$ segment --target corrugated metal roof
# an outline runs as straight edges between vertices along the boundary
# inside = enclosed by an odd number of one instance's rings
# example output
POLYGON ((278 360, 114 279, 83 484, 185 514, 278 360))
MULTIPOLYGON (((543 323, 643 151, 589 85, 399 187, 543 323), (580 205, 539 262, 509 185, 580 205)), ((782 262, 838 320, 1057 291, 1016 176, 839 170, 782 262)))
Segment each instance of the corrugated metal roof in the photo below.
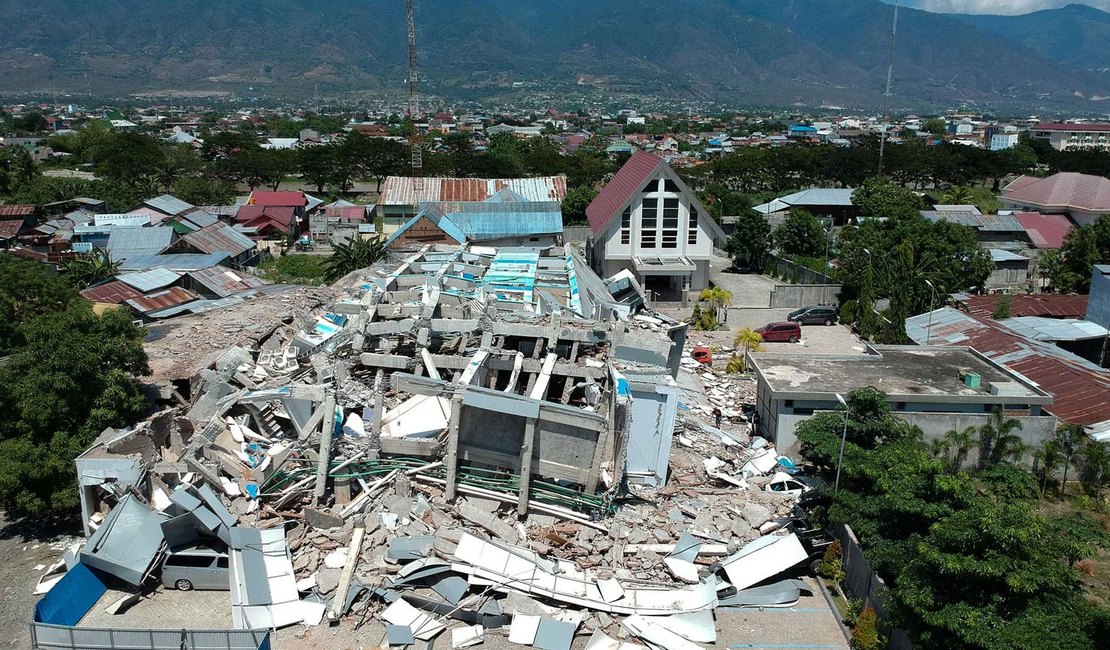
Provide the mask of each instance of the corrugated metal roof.
POLYGON ((1087 361, 1052 344, 1028 339, 1019 335, 1001 324, 945 307, 932 313, 915 316, 906 321, 907 335, 919 344, 946 344, 972 347, 986 356, 1034 382, 1054 396, 1054 403, 1045 409, 1062 420, 1084 426, 1110 421, 1110 373, 1087 361))
POLYGON ((1086 320, 1049 318, 1028 316, 1005 319, 997 322, 1013 331, 1027 338, 1039 341, 1074 341, 1095 339, 1106 337, 1108 332, 1106 328, 1086 320))
POLYGON ((110 229, 108 241, 106 247, 112 259, 118 261, 126 260, 137 256, 156 255, 164 250, 172 243, 174 232, 172 228, 158 226, 134 228, 128 227, 114 227, 110 229))
POLYGON ((1033 244, 1038 248, 1049 249, 1057 249, 1062 248, 1066 237, 1073 226, 1065 215, 1044 215, 1033 212, 1023 212, 1014 215, 1025 230, 1033 244))
POLYGON ((145 295, 138 298, 129 299, 125 301, 130 307, 143 314, 187 303, 198 299, 197 295, 180 287, 172 287, 165 290, 145 295))
POLYGON ((19 219, 23 219, 35 213, 35 206, 30 204, 0 204, 0 220, 19 219))
POLYGON ((262 207, 303 207, 307 204, 306 193, 299 191, 253 191, 247 202, 251 205, 262 207))
POLYGON ((853 205, 852 200, 853 188, 812 188, 779 198, 783 202, 793 206, 803 207, 808 206, 842 206, 849 207, 853 205))
POLYGON ((13 219, 7 220, 0 220, 0 239, 10 239, 17 236, 23 228, 25 223, 23 220, 13 219))
POLYGON ((171 216, 177 216, 195 207, 195 206, 169 194, 164 194, 159 196, 143 201, 144 205, 150 208, 171 216))
POLYGON ((119 304, 127 300, 138 298, 142 296, 141 292, 124 283, 117 280, 94 287, 85 289, 80 292, 81 296, 90 301, 95 302, 111 304, 119 304))
POLYGON ((467 240, 478 241, 561 233, 563 229, 561 208, 558 202, 510 203, 483 203, 470 203, 422 204, 424 211, 430 214, 441 214, 462 233, 467 240))
POLYGON ((509 188, 528 201, 562 201, 566 196, 567 180, 565 175, 547 177, 502 179, 449 178, 418 178, 395 176, 388 177, 383 184, 378 205, 416 205, 426 202, 461 201, 484 201, 503 188, 509 188))
POLYGON ((181 274, 165 268, 154 268, 149 270, 120 274, 116 279, 144 293, 167 287, 175 283, 181 278, 181 274))
POLYGON ((994 248, 988 250, 993 262, 1018 262, 1020 261, 1029 262, 1029 258, 1005 250, 994 248))
POLYGON ((256 288, 268 284, 261 279, 247 273, 239 272, 220 266, 215 266, 188 273, 189 277, 219 297, 226 297, 236 292, 256 288))
POLYGON ((259 206, 255 205, 246 205, 240 207, 236 215, 236 221, 240 223, 252 223, 265 220, 271 222, 288 231, 295 220, 295 209, 291 207, 259 206))
POLYGON ((216 223, 183 236, 182 240, 203 253, 227 252, 233 259, 241 254, 255 248, 255 243, 249 237, 225 224, 221 223, 216 223))
POLYGON ((178 218, 180 222, 192 225, 194 230, 209 226, 219 222, 218 216, 198 208, 189 211, 178 218))
POLYGON ((174 271, 183 272, 193 271, 213 266, 218 265, 229 258, 228 254, 223 252, 208 254, 175 254, 134 256, 123 261, 120 265, 120 271, 131 271, 158 268, 166 268, 174 271))
MULTIPOLYGON (((1035 316, 1057 318, 1082 318, 1086 314, 1089 296, 1077 294, 1037 294, 1031 295, 1021 294, 1010 296, 1010 312, 1013 317, 1035 316)), ((1001 296, 996 295, 961 296, 961 301, 967 306, 970 313, 983 318, 990 318, 994 311, 1001 296)))
POLYGON ((591 230, 596 234, 604 230, 609 221, 617 215, 633 195, 641 190, 645 182, 665 163, 661 158, 642 151, 636 151, 594 199, 586 210, 591 230))

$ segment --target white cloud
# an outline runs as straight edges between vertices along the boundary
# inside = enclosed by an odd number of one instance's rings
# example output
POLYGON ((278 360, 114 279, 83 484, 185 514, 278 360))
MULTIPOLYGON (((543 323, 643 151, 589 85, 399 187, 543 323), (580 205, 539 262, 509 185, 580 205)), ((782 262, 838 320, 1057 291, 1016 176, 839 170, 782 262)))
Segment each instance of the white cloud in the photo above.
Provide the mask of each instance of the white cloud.
MULTIPOLYGON (((1076 0, 906 0, 903 4, 939 13, 996 14, 1022 14, 1044 9, 1060 7, 1078 1, 1076 0)), ((1082 4, 1087 4, 1106 11, 1110 11, 1110 0, 1085 0, 1082 4)), ((890 3, 894 0, 884 0, 890 3)))

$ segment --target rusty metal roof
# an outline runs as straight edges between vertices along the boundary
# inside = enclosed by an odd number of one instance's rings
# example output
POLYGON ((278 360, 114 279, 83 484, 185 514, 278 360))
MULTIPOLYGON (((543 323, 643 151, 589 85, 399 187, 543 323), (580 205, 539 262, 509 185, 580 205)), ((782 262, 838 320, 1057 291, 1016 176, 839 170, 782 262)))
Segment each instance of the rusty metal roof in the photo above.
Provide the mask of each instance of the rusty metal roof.
POLYGON ((233 259, 241 254, 255 248, 255 243, 245 235, 224 223, 215 223, 185 235, 181 238, 188 244, 202 253, 227 252, 233 259))
POLYGON ((85 289, 80 292, 81 296, 92 302, 112 304, 119 304, 127 300, 142 298, 142 293, 123 282, 117 280, 94 287, 85 289))
POLYGON ((35 214, 35 206, 28 204, 12 204, 4 205, 0 204, 0 219, 6 220, 16 218, 22 219, 35 214))
POLYGON ((188 273, 190 278, 220 298, 229 296, 236 292, 261 287, 269 284, 258 277, 246 273, 236 271, 220 266, 215 266, 188 273))
MULTIPOLYGON (((1083 318, 1087 312, 1088 296, 1077 294, 1040 294, 1038 295, 1018 295, 1010 296, 1010 312, 1013 317, 1083 318)), ((973 315, 984 318, 991 318, 1001 295, 977 295, 964 297, 962 301, 973 315)))
POLYGON ((172 287, 165 290, 126 300, 126 304, 143 314, 187 303, 198 299, 197 295, 180 287, 172 287))
POLYGON ((1110 373, 1087 361, 1052 344, 1024 338, 1002 325, 987 318, 963 313, 949 306, 935 311, 906 319, 906 330, 911 339, 920 344, 972 347, 987 357, 1032 381, 1054 396, 1054 403, 1044 409, 1066 422, 1087 426, 1110 421, 1110 373))
POLYGON ((379 205, 408 205, 415 206, 423 202, 484 202, 501 190, 509 188, 526 201, 563 201, 567 191, 567 179, 565 175, 545 177, 504 179, 449 178, 418 178, 394 176, 388 177, 382 187, 379 205))
POLYGON ((16 237, 24 227, 24 221, 20 220, 0 220, 0 239, 10 239, 16 237))

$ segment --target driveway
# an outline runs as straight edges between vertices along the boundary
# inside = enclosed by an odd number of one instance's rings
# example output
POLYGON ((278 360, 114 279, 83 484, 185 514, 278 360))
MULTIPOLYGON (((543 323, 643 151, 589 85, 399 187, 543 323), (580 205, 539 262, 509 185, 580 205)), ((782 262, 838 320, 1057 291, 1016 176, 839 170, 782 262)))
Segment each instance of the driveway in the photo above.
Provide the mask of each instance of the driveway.
POLYGON ((767 308, 770 304, 771 292, 778 282, 766 276, 757 274, 741 274, 725 272, 731 267, 731 260, 727 258, 714 256, 710 263, 710 281, 715 285, 726 289, 732 293, 732 303, 735 308, 767 308))

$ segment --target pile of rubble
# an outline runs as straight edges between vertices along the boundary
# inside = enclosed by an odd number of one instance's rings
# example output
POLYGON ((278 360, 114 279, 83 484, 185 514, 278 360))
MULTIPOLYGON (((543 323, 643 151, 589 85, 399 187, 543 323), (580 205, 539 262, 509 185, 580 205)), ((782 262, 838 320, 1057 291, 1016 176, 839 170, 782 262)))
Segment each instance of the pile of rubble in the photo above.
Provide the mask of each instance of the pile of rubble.
POLYGON ((404 645, 451 630, 452 647, 476 645, 492 630, 506 627, 510 642, 562 650, 582 628, 592 631, 589 649, 641 647, 613 640, 634 635, 652 647, 687 648, 715 639, 714 609, 723 606, 778 606, 795 602, 802 587, 794 581, 755 586, 812 559, 814 552, 795 531, 792 498, 763 490, 769 472, 792 464, 762 439, 752 439, 742 405, 749 400, 741 382, 687 362, 685 325, 650 313, 627 315, 572 254, 545 255, 519 250, 424 249, 395 267, 374 267, 351 279, 335 302, 280 323, 222 352, 185 384, 177 383, 167 409, 127 431, 106 431, 77 462, 88 542, 74 560, 140 589, 160 569, 162 557, 201 543, 227 550, 233 621, 242 630, 378 619, 386 625, 382 645, 404 645), (726 427, 711 426, 714 407, 724 412, 726 427))

